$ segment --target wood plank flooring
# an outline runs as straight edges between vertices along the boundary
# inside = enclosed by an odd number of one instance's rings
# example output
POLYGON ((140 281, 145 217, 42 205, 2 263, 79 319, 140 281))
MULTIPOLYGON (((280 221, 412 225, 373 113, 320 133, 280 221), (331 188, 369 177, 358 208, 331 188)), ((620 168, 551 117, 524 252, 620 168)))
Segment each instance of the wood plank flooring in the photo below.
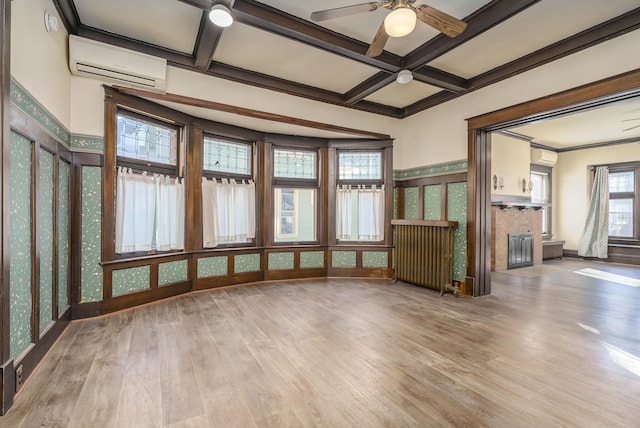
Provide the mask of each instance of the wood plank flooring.
POLYGON ((423 427, 427 426, 518 427, 640 427, 640 288, 579 275, 575 271, 587 267, 640 279, 640 268, 565 260, 493 275, 493 295, 481 298, 456 298, 415 286, 383 280, 335 279, 275 282, 194 293, 96 319, 73 322, 21 390, 11 411, 0 419, 0 427, 423 427))

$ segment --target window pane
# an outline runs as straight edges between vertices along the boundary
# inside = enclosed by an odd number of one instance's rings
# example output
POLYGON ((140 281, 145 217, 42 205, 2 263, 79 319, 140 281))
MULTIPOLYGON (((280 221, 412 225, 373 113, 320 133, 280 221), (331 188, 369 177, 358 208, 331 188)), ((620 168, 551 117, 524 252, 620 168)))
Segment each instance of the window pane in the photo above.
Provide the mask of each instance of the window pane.
POLYGON ((634 192, 634 171, 626 171, 624 172, 609 172, 609 190, 611 193, 622 192, 634 192))
POLYGON ((549 202, 549 175, 546 173, 535 172, 531 172, 530 177, 533 187, 531 193, 532 202, 544 203, 549 202))
POLYGON ((275 188, 274 194, 275 202, 274 224, 275 232, 275 242, 293 242, 316 241, 316 189, 294 188, 275 188))
POLYGON ((316 179, 316 153, 309 151, 303 151, 274 149, 274 177, 285 178, 316 179))
POLYGON ((378 151, 374 152, 344 152, 342 151, 338 153, 339 175, 339 180, 378 180, 382 179, 382 153, 378 151))
POLYGON ((242 175, 251 175, 251 146, 247 144, 222 141, 216 140, 212 138, 204 137, 203 164, 203 169, 210 171, 214 171, 242 175))
POLYGON ((609 236, 618 237, 633 237, 633 199, 613 199, 609 201, 609 236))
POLYGON ((130 158, 175 166, 177 163, 177 130, 172 128, 161 126, 154 122, 142 120, 141 118, 129 116, 121 112, 117 114, 117 155, 130 158))

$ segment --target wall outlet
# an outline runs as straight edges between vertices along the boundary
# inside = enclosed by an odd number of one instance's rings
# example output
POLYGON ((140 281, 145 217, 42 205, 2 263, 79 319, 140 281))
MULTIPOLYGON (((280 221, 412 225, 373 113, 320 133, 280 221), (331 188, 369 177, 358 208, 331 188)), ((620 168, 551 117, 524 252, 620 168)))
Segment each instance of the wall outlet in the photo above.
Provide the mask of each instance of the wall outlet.
POLYGON ((15 374, 16 378, 15 380, 16 386, 16 392, 20 389, 23 383, 23 367, 21 364, 20 366, 16 368, 15 374))

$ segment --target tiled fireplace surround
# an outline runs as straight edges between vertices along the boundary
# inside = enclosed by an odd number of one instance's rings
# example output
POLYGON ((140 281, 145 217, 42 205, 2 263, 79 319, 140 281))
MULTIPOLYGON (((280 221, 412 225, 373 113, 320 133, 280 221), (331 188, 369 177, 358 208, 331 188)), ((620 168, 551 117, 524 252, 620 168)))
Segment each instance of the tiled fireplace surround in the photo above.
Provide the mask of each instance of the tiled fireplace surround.
POLYGON ((528 204, 519 205, 511 203, 507 205, 499 202, 494 202, 492 206, 491 229, 491 271, 498 271, 507 270, 508 262, 508 234, 520 232, 533 232, 534 236, 534 255, 533 259, 534 265, 538 265, 542 263, 542 211, 533 208, 528 204))

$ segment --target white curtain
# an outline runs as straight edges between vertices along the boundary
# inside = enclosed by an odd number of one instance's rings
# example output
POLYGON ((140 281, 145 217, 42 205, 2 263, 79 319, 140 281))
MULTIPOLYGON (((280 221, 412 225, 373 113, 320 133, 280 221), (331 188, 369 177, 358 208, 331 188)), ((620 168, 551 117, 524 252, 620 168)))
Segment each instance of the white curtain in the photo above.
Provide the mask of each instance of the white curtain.
POLYGON ((358 239, 362 240, 379 241, 383 239, 384 231, 384 185, 380 189, 374 185, 368 189, 364 186, 359 186, 358 193, 358 239))
POLYGON ((141 174, 134 174, 131 169, 119 168, 117 176, 116 203, 116 253, 123 253, 141 251, 180 249, 184 249, 184 189, 183 184, 180 180, 158 175, 150 176, 145 172, 141 174))
POLYGON ((384 235, 384 186, 378 188, 374 185, 369 188, 361 184, 355 188, 344 185, 338 186, 336 194, 336 238, 340 240, 351 240, 355 239, 365 241, 379 241, 383 239, 384 235), (355 209, 358 222, 357 225, 353 223, 352 214, 355 209), (357 238, 352 235, 357 233, 357 238))
POLYGON ((214 247, 223 242, 231 242, 246 241, 255 237, 255 184, 251 180, 247 183, 224 179, 220 181, 203 179, 202 185, 203 219, 203 247, 214 247))
POLYGON ((340 240, 350 240, 352 231, 352 191, 350 185, 337 186, 336 215, 336 238, 340 240))
POLYGON ((578 255, 585 257, 607 258, 608 254, 608 208, 609 202, 608 171, 608 167, 597 167, 596 170, 585 226, 581 237, 578 244, 578 255))
POLYGON ((161 251, 174 250, 179 250, 184 248, 184 228, 185 206, 185 194, 183 181, 179 178, 173 178, 165 176, 156 176, 157 207, 157 249, 161 251))

